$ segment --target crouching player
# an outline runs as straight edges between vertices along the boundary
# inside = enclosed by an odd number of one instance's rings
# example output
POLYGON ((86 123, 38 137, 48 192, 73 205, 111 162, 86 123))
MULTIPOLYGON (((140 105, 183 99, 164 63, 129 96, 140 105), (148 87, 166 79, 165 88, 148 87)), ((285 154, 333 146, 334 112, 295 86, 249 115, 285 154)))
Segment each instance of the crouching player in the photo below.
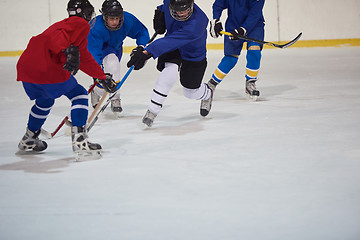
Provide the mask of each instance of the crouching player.
POLYGON ((72 148, 75 153, 94 152, 100 152, 101 148, 99 144, 89 142, 85 125, 88 114, 88 97, 87 90, 77 82, 74 76, 79 69, 92 77, 99 79, 100 84, 109 92, 116 92, 116 84, 110 75, 106 75, 94 59, 87 49, 87 37, 90 30, 89 22, 94 15, 94 8, 88 0, 69 0, 67 9, 69 17, 52 25, 42 33, 34 37, 30 40, 26 49, 21 56, 17 64, 17 80, 22 82, 25 92, 31 100, 35 100, 35 103, 31 109, 28 120, 26 132, 18 145, 19 150, 41 152, 47 148, 47 143, 39 139, 40 130, 47 118, 56 99, 64 95, 71 101, 71 113, 72 127, 71 131, 72 139, 72 148))

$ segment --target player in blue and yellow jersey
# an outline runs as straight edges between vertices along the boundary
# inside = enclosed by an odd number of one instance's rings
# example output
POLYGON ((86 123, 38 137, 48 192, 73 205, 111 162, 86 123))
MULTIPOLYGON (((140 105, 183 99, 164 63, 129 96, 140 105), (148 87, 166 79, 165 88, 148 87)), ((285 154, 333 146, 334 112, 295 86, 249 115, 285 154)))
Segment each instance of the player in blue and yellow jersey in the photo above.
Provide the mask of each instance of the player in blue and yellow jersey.
MULTIPOLYGON (((210 34, 213 38, 217 38, 223 34, 219 33, 223 30, 222 24, 220 20, 223 10, 227 9, 227 18, 225 24, 225 30, 232 33, 233 37, 224 36, 224 56, 212 76, 208 84, 214 91, 217 86, 235 66, 244 44, 244 40, 238 38, 242 36, 247 36, 254 39, 263 40, 264 38, 264 18, 262 12, 265 0, 215 0, 212 7, 213 11, 213 19, 210 23, 210 34)), ((255 85, 260 67, 262 44, 249 41, 245 41, 247 50, 246 59, 246 77, 245 91, 254 101, 260 94, 255 85)), ((203 112, 205 116, 209 113, 212 99, 202 104, 208 105, 208 110, 203 112)))
POLYGON ((185 97, 198 100, 207 99, 211 97, 212 91, 202 80, 207 66, 206 51, 207 28, 208 18, 204 13, 194 2, 194 0, 164 0, 162 5, 158 6, 155 11, 154 20, 154 28, 157 33, 166 33, 164 37, 158 39, 149 45, 145 50, 140 47, 133 50, 128 66, 134 65, 136 70, 141 69, 149 58, 158 58, 157 69, 161 72, 153 90, 152 97, 147 111, 142 121, 146 126, 151 127, 155 118, 159 113, 168 94, 176 81, 180 77, 180 81, 183 88, 183 93, 185 97))
MULTIPOLYGON (((150 38, 147 28, 131 13, 124 11, 120 3, 116 0, 105 0, 100 11, 103 14, 98 16, 91 22, 90 21, 91 29, 88 38, 88 49, 99 65, 103 67, 104 71, 113 75, 114 80, 118 82, 121 80, 120 69, 120 63, 123 52, 123 43, 126 37, 129 37, 136 40, 136 44, 139 46, 145 46, 148 42, 150 38)), ((105 92, 99 84, 91 93, 91 98, 92 106, 95 108, 98 103, 100 98, 105 92)), ((118 115, 122 110, 120 99, 120 91, 117 91, 116 96, 111 101, 111 110, 118 115)))

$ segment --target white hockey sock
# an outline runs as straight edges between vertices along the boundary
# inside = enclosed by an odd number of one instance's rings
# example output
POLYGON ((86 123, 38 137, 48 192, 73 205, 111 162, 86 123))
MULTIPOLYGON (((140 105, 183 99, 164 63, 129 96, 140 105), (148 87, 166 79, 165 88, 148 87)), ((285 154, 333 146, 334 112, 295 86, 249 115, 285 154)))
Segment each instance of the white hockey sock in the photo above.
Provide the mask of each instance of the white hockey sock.
MULTIPOLYGON (((113 75, 113 80, 114 78, 115 82, 119 82, 121 79, 120 71, 121 67, 121 66, 120 62, 118 58, 115 54, 111 53, 104 57, 103 62, 103 69, 105 73, 109 73, 113 75)), ((94 90, 98 93, 101 97, 103 95, 105 91, 104 90, 99 88, 94 88, 96 89, 103 90, 101 91, 94 90)), ((120 90, 118 90, 115 97, 112 99, 120 98, 120 90)), ((110 93, 109 96, 111 95, 110 93)))
POLYGON ((205 83, 202 83, 200 87, 198 89, 194 89, 184 88, 183 91, 184 96, 190 99, 202 100, 206 100, 210 98, 211 94, 211 90, 207 87, 205 83))
POLYGON ((159 113, 165 100, 171 89, 175 83, 178 78, 178 65, 173 63, 165 63, 165 67, 162 72, 161 72, 153 90, 151 101, 149 105, 149 110, 156 115, 159 113))

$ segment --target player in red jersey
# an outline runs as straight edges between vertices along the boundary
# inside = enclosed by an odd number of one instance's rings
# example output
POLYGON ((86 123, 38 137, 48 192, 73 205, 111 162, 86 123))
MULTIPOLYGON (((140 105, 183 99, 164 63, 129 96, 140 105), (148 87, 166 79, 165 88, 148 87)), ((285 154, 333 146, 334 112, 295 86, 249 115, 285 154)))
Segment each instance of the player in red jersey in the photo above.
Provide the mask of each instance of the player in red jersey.
POLYGON ((52 25, 42 33, 31 38, 26 49, 21 56, 17 64, 17 80, 22 81, 24 89, 29 98, 36 101, 30 112, 26 132, 18 146, 20 150, 41 152, 47 148, 47 143, 39 139, 40 130, 46 119, 56 99, 64 95, 71 101, 72 139, 73 151, 77 153, 83 151, 89 152, 102 150, 99 144, 92 143, 87 140, 87 135, 85 126, 88 114, 88 97, 87 90, 77 82, 74 76, 79 69, 92 77, 98 79, 105 89, 110 92, 116 91, 116 84, 110 75, 106 75, 94 59, 87 49, 87 39, 90 29, 89 22, 94 15, 94 8, 88 0, 69 0, 67 8, 69 17, 52 25))

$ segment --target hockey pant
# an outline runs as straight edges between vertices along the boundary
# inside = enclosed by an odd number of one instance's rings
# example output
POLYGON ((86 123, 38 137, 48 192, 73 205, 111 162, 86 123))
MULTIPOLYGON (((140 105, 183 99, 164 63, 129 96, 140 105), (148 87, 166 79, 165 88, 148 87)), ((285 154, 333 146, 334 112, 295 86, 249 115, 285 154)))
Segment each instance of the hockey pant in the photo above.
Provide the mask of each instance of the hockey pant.
MULTIPOLYGON (((87 91, 85 88, 78 84, 69 92, 64 95, 70 100, 72 104, 71 111, 71 118, 73 126, 85 126, 88 114, 88 96, 87 91)), ((46 120, 55 101, 54 99, 48 98, 39 98, 35 100, 35 103, 31 109, 29 116, 28 123, 28 127, 31 131, 35 132, 41 129, 42 126, 46 120)))
MULTIPOLYGON (((158 79, 153 90, 151 101, 149 105, 149 110, 156 115, 159 113, 168 94, 178 78, 178 68, 179 68, 177 64, 173 63, 166 62, 165 67, 160 74, 158 79)), ((198 89, 190 89, 183 86, 183 92, 184 96, 190 99, 203 100, 207 99, 211 96, 211 92, 203 82, 198 89)))

